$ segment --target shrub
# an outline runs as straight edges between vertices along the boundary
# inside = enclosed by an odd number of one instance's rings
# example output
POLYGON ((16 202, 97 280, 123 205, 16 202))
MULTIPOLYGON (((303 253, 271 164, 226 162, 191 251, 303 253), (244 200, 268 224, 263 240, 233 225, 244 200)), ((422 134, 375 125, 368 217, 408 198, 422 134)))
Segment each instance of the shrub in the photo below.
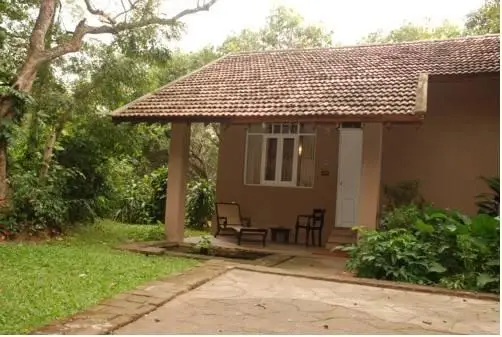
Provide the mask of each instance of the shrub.
POLYGON ((66 226, 72 223, 69 212, 71 201, 64 198, 62 192, 62 187, 67 177, 77 173, 62 168, 58 166, 55 172, 42 181, 39 178, 33 171, 28 171, 20 173, 16 173, 11 176, 12 193, 9 207, 2 210, 2 221, 4 226, 10 234, 14 235, 23 232, 30 234, 46 230, 60 232, 66 226))
POLYGON ((208 220, 210 220, 214 213, 215 190, 213 182, 209 180, 204 180, 200 179, 189 184, 186 208, 186 215, 187 225, 192 228, 200 229, 204 227, 208 220))
POLYGON ((151 177, 152 199, 150 206, 151 207, 150 212, 151 216, 154 220, 164 222, 165 217, 165 213, 166 195, 167 189, 168 169, 166 165, 162 167, 158 168, 151 173, 151 177))
POLYGON ((212 244, 211 237, 207 235, 203 235, 200 239, 198 243, 196 244, 195 248, 198 249, 199 253, 204 254, 208 254, 209 250, 212 248, 212 244))
POLYGON ((397 207, 390 210, 384 213, 381 223, 384 230, 399 228, 411 228, 415 223, 420 216, 421 211, 417 206, 413 204, 409 204, 401 207, 397 207))
POLYGON ((394 185, 384 185, 385 208, 388 209, 395 209, 393 208, 414 204, 419 206, 423 206, 424 200, 420 193, 420 185, 419 181, 415 180, 409 180, 400 182, 394 185))
POLYGON ((490 193, 483 193, 477 196, 478 200, 476 204, 479 208, 478 213, 482 213, 487 214, 493 216, 498 216, 500 213, 499 202, 500 204, 500 184, 499 177, 485 178, 487 177, 481 177, 486 183, 492 192, 490 193))
POLYGON ((150 224, 159 221, 164 222, 167 181, 167 167, 160 167, 149 174, 126 185, 121 191, 121 195, 120 199, 116 201, 118 204, 114 219, 121 222, 141 224, 150 224))
POLYGON ((147 175, 129 184, 123 192, 122 200, 119 200, 118 209, 115 214, 114 219, 121 222, 139 224, 148 224, 153 223, 154 220, 151 213, 151 205, 153 192, 151 185, 151 177, 147 175))
POLYGON ((7 240, 14 238, 15 236, 18 232, 18 226, 16 220, 11 214, 2 212, 1 214, 0 212, 0 241, 7 240))
MULTIPOLYGON (((438 284, 451 288, 494 292, 499 293, 499 259, 500 247, 499 230, 500 224, 499 219, 485 214, 479 214, 472 218, 455 211, 427 208, 418 214, 413 224, 408 224, 412 216, 400 225, 386 231, 369 231, 360 229, 360 239, 358 244, 343 248, 351 254, 347 266, 359 276, 424 284, 438 284)), ((408 214, 404 208, 401 213, 408 214)))
POLYGON ((347 265, 349 270, 356 271, 358 276, 423 284, 430 283, 428 274, 441 269, 432 255, 432 250, 429 243, 420 242, 415 236, 406 229, 398 228, 383 232, 360 230, 360 239, 357 245, 354 245, 344 249, 350 253, 350 258, 347 265))

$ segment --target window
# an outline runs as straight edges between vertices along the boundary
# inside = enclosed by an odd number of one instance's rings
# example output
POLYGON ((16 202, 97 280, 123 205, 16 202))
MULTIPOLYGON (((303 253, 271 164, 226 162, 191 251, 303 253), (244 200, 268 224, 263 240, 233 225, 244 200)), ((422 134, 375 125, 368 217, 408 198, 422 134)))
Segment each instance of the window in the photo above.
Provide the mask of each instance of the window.
POLYGON ((314 159, 315 149, 315 131, 314 126, 309 124, 289 123, 275 124, 254 124, 249 127, 247 134, 245 176, 245 184, 254 185, 292 186, 307 187, 313 187, 315 172, 315 163, 314 159))

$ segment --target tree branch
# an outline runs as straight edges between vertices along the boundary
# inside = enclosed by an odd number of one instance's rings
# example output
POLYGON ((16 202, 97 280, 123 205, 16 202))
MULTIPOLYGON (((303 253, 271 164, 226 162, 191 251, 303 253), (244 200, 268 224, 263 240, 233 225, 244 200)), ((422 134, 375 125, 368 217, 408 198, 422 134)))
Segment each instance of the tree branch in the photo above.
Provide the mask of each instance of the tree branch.
POLYGON ((192 160, 191 163, 192 169, 194 169, 199 176, 205 179, 208 177, 205 163, 203 159, 194 151, 190 151, 190 156, 192 160))
MULTIPOLYGON (((60 45, 46 51, 43 55, 44 60, 51 60, 66 54, 80 50, 83 42, 83 37, 88 34, 117 34, 123 31, 136 29, 152 25, 162 25, 166 26, 176 24, 178 20, 185 16, 202 11, 208 11, 211 6, 215 4, 217 0, 210 0, 202 5, 198 2, 196 8, 186 9, 182 11, 170 18, 165 18, 157 17, 149 18, 135 22, 122 22, 111 25, 93 26, 88 26, 85 19, 81 20, 77 25, 72 35, 72 38, 60 45)), ((136 2, 129 1, 131 5, 135 6, 136 2)), ((92 11, 98 12, 100 11, 95 9, 91 7, 92 11)), ((85 0, 86 4, 90 5, 89 0, 85 0)))
POLYGON ((116 20, 122 16, 125 15, 124 20, 126 23, 127 19, 127 14, 133 10, 136 9, 136 5, 140 0, 133 2, 129 0, 130 7, 128 8, 126 8, 124 1, 125 0, 120 0, 123 10, 122 12, 114 16, 113 19, 116 20))
POLYGON ((90 0, 84 0, 87 9, 91 14, 100 16, 104 22, 106 22, 112 25, 116 25, 116 21, 109 15, 102 10, 94 8, 90 2, 90 0))
POLYGON ((45 43, 45 38, 46 34, 52 23, 55 14, 56 4, 56 0, 41 0, 39 13, 34 26, 30 39, 30 47, 29 53, 43 52, 45 43))

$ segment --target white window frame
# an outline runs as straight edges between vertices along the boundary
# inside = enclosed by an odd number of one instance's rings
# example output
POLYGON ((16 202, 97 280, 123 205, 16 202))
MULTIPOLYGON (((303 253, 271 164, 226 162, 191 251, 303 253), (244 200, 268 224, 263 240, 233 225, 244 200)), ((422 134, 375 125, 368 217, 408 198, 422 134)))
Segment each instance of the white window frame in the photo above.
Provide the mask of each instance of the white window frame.
MULTIPOLYGON (((272 133, 264 132, 251 132, 247 129, 246 136, 244 171, 243 173, 244 185, 253 186, 269 186, 284 187, 307 188, 313 188, 315 181, 312 186, 297 186, 298 176, 299 140, 301 136, 313 136, 316 142, 316 134, 315 127, 313 132, 300 132, 301 123, 270 123, 272 126, 272 133), (262 136, 262 146, 260 174, 260 184, 251 184, 246 181, 247 174, 248 148, 249 136, 258 136, 256 135, 262 136), (281 181, 281 177, 283 161, 283 145, 286 138, 293 139, 294 141, 292 180, 290 181, 281 181), (267 139, 277 139, 277 145, 275 173, 275 180, 265 180, 266 156, 267 139), (282 124, 288 124, 290 129, 292 125, 296 125, 297 129, 297 133, 282 133, 282 124), (273 133, 274 125, 281 125, 281 133, 273 133)), ((315 148, 314 150, 314 163, 315 159, 315 148)), ((262 129, 266 129, 265 125, 262 129)))

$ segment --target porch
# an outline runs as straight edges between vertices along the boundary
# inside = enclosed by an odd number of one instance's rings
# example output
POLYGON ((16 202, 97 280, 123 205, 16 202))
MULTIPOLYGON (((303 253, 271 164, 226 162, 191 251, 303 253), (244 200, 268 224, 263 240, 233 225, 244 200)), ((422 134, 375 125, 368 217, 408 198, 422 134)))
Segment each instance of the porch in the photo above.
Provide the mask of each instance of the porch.
MULTIPOLYGON (((351 128, 344 128, 342 123, 318 123, 307 121, 303 123, 269 123, 265 122, 244 124, 238 122, 222 124, 221 138, 216 186, 216 202, 235 202, 240 205, 243 216, 252 218, 251 227, 266 229, 277 227, 289 229, 289 241, 294 243, 297 215, 311 213, 313 209, 325 209, 326 213, 320 246, 329 248, 355 241, 355 235, 351 229, 354 225, 376 228, 379 207, 383 122, 351 123, 351 128), (288 134, 263 134, 263 139, 274 140, 276 152, 270 155, 271 151, 263 141, 256 147, 257 151, 250 149, 249 135, 257 137, 256 129, 267 125, 288 127, 288 134), (294 135, 291 131, 296 124, 299 131, 305 126, 310 130, 308 136, 312 138, 310 151, 301 131, 294 135), (273 179, 268 177, 271 165, 265 161, 274 159, 273 179), (253 155, 260 158, 258 164, 250 164, 253 155), (256 172, 249 174, 252 167, 256 167, 256 172)), ((182 242, 184 226, 184 208, 186 177, 190 136, 190 123, 173 123, 172 128, 169 163, 169 175, 166 208, 166 237, 169 242, 182 242)), ((319 248, 305 248, 305 230, 299 230, 298 247, 309 255, 319 248)), ((268 242, 267 249, 292 249, 268 242)), ((224 246, 236 241, 235 237, 217 242, 224 246)), ((316 245, 320 245, 316 232, 316 245)), ((213 218, 213 225, 218 222, 213 218)))

